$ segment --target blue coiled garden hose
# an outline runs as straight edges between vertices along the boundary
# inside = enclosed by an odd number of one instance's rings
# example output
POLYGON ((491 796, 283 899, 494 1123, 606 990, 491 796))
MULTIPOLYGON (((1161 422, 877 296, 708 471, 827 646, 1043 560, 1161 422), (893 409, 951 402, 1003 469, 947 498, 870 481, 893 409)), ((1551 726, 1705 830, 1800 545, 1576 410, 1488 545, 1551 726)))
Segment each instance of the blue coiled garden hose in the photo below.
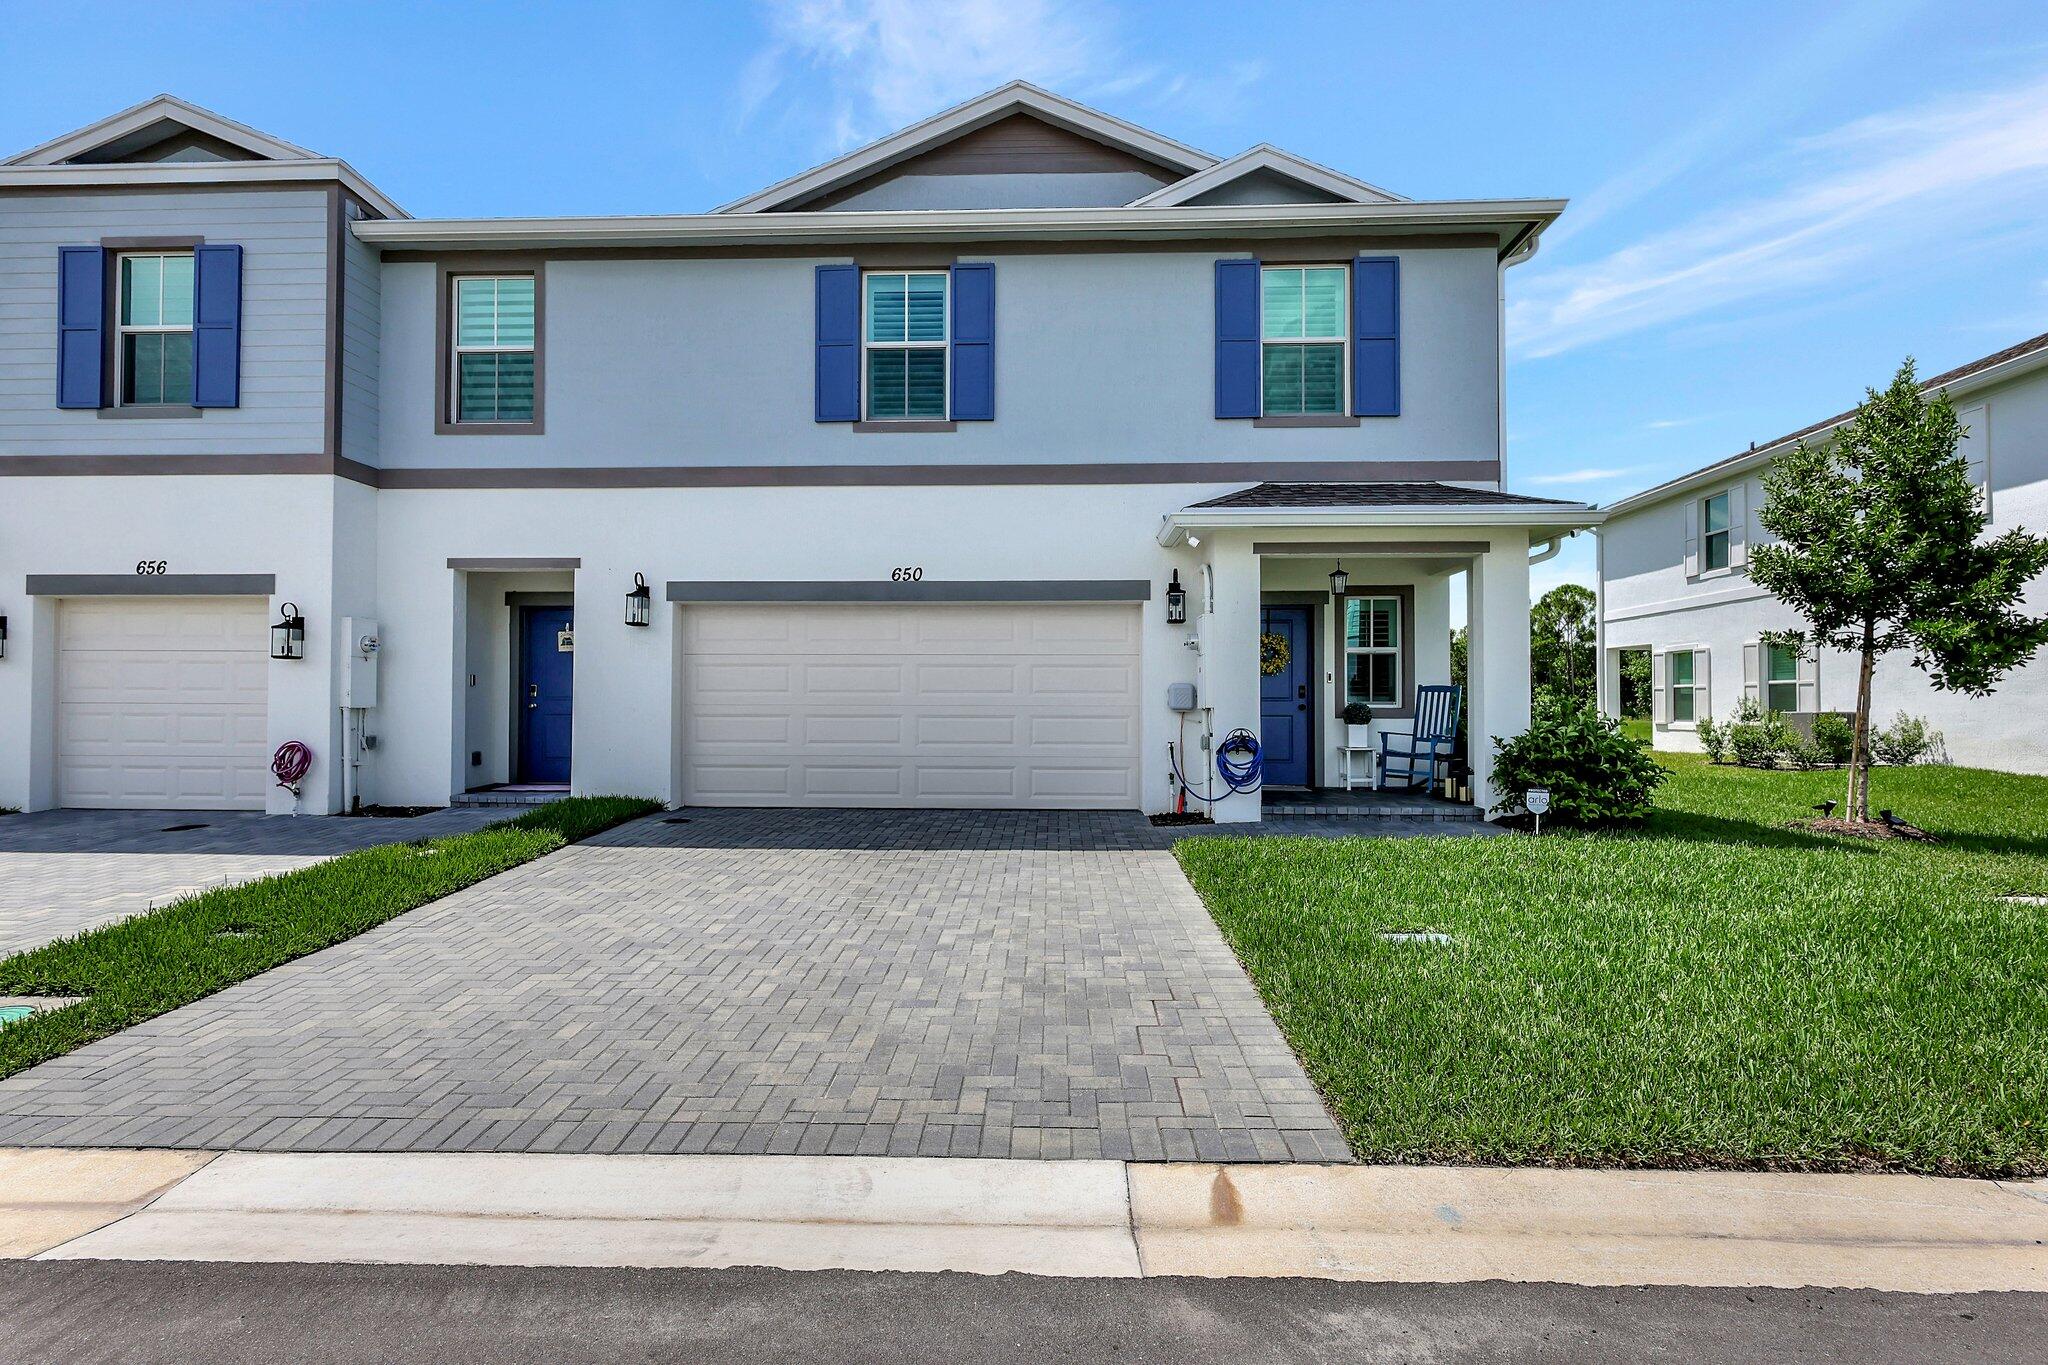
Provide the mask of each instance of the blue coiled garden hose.
POLYGON ((1253 792, 1261 787, 1263 779, 1262 751, 1257 737, 1248 730, 1241 728, 1231 731, 1216 749, 1216 766, 1219 775, 1230 790, 1239 793, 1253 792))

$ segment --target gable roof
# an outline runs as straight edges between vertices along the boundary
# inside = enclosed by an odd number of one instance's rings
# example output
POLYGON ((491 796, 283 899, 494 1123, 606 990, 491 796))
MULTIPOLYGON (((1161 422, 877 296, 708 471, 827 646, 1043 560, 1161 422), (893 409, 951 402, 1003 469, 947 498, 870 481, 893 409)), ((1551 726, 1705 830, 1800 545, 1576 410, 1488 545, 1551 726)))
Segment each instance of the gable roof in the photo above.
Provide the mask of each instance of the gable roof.
POLYGON ((1405 198, 1264 143, 1204 168, 1133 202, 1130 207, 1160 207, 1181 205, 1248 176, 1264 173, 1302 184, 1348 203, 1406 203, 1405 198))
MULTIPOLYGON (((1605 510, 1611 513, 1628 511, 1728 477, 1747 473, 1770 462, 1774 457, 1805 438, 1831 431, 1853 418, 1859 409, 1853 408, 1611 503, 1605 510)), ((2048 333, 2044 333, 1944 372, 1922 382, 1919 389, 1924 395, 1945 391, 1960 397, 2048 364, 2048 333)))
POLYGON ((153 135, 159 125, 181 126, 236 147, 261 160, 319 160, 320 154, 274 137, 169 94, 160 94, 86 126, 0 161, 0 166, 57 165, 72 162, 81 156, 137 139, 136 149, 161 140, 153 135))
POLYGON ((718 208, 718 213, 757 213, 798 206, 1002 119, 1024 112, 1058 128, 1074 132, 1184 176, 1216 163, 1212 156, 1023 81, 1015 81, 944 111, 858 149, 718 208))
POLYGON ((74 131, 0 160, 0 190, 175 185, 226 185, 281 181, 338 182, 371 210, 386 218, 404 218, 409 215, 345 162, 283 140, 169 94, 161 94, 74 131), (186 138, 207 149, 235 154, 218 159, 138 160, 134 155, 174 138, 186 138))

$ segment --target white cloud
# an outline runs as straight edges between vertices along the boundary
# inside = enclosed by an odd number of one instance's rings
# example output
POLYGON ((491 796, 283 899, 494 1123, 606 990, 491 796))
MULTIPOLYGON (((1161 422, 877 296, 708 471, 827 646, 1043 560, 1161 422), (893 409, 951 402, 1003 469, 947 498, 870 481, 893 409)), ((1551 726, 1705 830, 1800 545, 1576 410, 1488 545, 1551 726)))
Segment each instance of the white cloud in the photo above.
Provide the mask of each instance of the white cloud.
POLYGON ((846 150, 1017 78, 1079 98, 1135 98, 1155 109, 1200 106, 1212 117, 1263 76, 1260 63, 1240 63, 1198 78, 1172 73, 1128 53, 1106 7, 1051 0, 764 0, 771 40, 741 71, 737 93, 740 117, 746 120, 786 90, 823 116, 822 138, 833 151, 846 150))
POLYGON ((1782 189, 1741 203, 1719 208, 1590 262, 1543 270, 1542 257, 1509 313, 1511 343, 1521 353, 1541 357, 1739 303, 1827 288, 1883 261, 1908 260, 1931 249, 1953 254, 2048 209, 2048 80, 2037 78, 2021 84, 1868 117, 1793 145, 1782 189))
POLYGON ((1688 417, 1673 419, 1657 419, 1644 423, 1644 430, 1659 431, 1680 428, 1696 424, 1707 419, 1703 414, 1688 417))
POLYGON ((1625 467, 1588 467, 1528 476, 1525 482, 1536 485, 1573 485, 1594 483, 1622 478, 1641 473, 1646 466, 1629 466, 1625 467))

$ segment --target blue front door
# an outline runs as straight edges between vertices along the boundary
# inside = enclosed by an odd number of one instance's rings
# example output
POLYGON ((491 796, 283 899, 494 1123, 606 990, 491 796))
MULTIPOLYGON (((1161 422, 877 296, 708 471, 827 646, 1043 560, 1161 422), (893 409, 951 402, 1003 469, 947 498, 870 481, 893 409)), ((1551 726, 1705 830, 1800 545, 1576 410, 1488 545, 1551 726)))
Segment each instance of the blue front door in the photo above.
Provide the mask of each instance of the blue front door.
POLYGON ((1287 660, 1278 673, 1261 676, 1261 741, 1265 782, 1280 786, 1307 786, 1311 783, 1312 709, 1312 609, 1307 606, 1262 607, 1261 634, 1274 636, 1284 643, 1287 660))
POLYGON ((526 783, 565 783, 569 782, 573 708, 573 608, 565 607, 523 607, 518 698, 519 750, 515 781, 526 783))

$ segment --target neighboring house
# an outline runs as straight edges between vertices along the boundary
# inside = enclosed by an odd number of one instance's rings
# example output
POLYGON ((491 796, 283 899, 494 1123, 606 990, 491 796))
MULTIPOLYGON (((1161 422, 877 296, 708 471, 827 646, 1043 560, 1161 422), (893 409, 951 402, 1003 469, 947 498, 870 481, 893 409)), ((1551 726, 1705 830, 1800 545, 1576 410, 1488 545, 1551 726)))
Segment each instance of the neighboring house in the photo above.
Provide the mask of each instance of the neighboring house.
MULTIPOLYGON (((1345 701, 1363 698, 1397 722, 1420 684, 1448 681, 1453 584, 1469 596, 1475 788, 1484 797, 1492 736, 1520 732, 1527 717, 1529 555, 1597 517, 1587 507, 1501 492, 1503 276, 1563 208, 1557 200, 1414 202, 1265 146, 1225 161, 1024 84, 1012 84, 711 213, 630 218, 412 219, 346 164, 163 96, 0 164, 0 804, 337 810, 354 803, 437 805, 495 783, 654 795, 678 804, 1168 808, 1175 796, 1170 744, 1199 791, 1212 789, 1209 745, 1239 727, 1261 734, 1271 783, 1336 782, 1345 701), (269 777, 272 750, 296 739, 314 752, 297 801, 269 777), (1262 635, 1292 642, 1283 671, 1261 675, 1262 635), (1189 681, 1201 710, 1170 710, 1168 685, 1189 681)), ((1258 819, 1256 795, 1225 798, 1221 819, 1258 819)))
MULTIPOLYGON (((1748 579, 1749 547, 1763 541, 1761 473, 1773 458, 1799 441, 1823 440, 1854 413, 1845 413, 1610 505, 1599 531, 1601 705, 1610 714, 1619 713, 1621 654, 1634 648, 1651 651, 1656 743, 1661 748, 1698 749, 1696 722, 1703 716, 1727 717, 1745 695, 1770 709, 1787 713, 1854 712, 1858 660, 1825 650, 1816 657, 1764 644, 1762 634, 1802 628, 1802 618, 1748 579)), ((1946 392, 1965 429, 1962 447, 1989 503, 1991 531, 2048 529, 2048 335, 2042 335, 1927 380, 1926 393, 1946 392)), ((2026 772, 2048 772, 2048 662, 2038 659, 2006 676, 1988 699, 1936 690, 1903 652, 1881 659, 1873 683, 1873 725, 1882 725, 1900 711, 1923 717, 1944 733, 1948 755, 1959 763, 2026 772)), ((2027 593, 2026 611, 2048 614, 2048 581, 2036 580, 2027 593)))

